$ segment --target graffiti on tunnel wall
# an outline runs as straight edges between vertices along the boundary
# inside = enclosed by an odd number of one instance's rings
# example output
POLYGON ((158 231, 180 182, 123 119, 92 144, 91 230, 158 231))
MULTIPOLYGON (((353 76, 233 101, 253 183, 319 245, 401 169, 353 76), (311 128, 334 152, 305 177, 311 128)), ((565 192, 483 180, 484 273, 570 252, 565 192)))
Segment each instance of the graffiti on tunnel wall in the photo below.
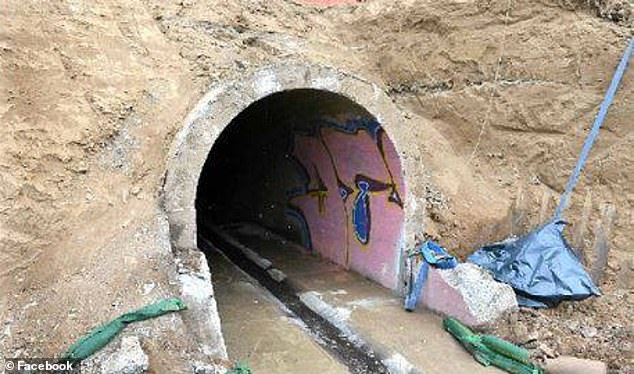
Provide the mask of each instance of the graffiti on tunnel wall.
POLYGON ((367 118, 355 118, 342 121, 322 120, 295 128, 290 156, 301 184, 292 187, 288 192, 287 219, 295 231, 299 231, 304 245, 318 252, 325 257, 375 279, 387 287, 395 287, 398 260, 396 248, 400 237, 403 212, 403 187, 398 157, 392 144, 378 122, 367 118))

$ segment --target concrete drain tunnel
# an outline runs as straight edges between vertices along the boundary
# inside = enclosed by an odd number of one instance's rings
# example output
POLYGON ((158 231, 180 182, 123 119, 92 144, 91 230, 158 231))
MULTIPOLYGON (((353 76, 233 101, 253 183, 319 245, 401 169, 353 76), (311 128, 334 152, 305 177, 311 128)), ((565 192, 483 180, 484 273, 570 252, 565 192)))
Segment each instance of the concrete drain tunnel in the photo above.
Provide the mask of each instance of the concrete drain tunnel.
MULTIPOLYGON (((196 195, 196 215, 199 238, 198 246, 206 252, 213 276, 218 308, 229 353, 239 357, 251 348, 249 338, 259 339, 265 330, 271 340, 267 347, 272 355, 295 348, 297 344, 276 347, 294 334, 291 329, 270 318, 271 308, 262 308, 267 301, 257 284, 262 286, 308 329, 323 350, 305 354, 311 360, 325 352, 354 373, 387 373, 377 354, 367 345, 360 345, 355 337, 342 333, 341 327, 329 319, 314 296, 318 291, 315 283, 335 289, 344 287, 341 282, 370 280, 374 287, 396 289, 398 285, 405 191, 399 159, 394 146, 375 117, 361 106, 341 95, 317 89, 292 89, 271 94, 248 105, 221 132, 211 148, 200 175, 196 195), (245 324, 254 319, 259 321, 246 336, 245 324), (236 272, 236 266, 245 272, 236 272), (253 304, 260 297, 260 304, 253 304)), ((340 372, 331 366, 333 358, 324 358, 322 372, 340 372)), ((261 372, 277 372, 278 368, 259 366, 261 372)))
POLYGON ((405 190, 398 156, 394 146, 375 117, 362 107, 342 95, 315 89, 293 89, 272 94, 249 105, 225 128, 213 145, 200 176, 196 201, 198 227, 209 225, 244 233, 256 227, 284 238, 294 246, 354 271, 392 290, 397 287, 399 260, 398 245, 402 234, 403 206, 405 190))

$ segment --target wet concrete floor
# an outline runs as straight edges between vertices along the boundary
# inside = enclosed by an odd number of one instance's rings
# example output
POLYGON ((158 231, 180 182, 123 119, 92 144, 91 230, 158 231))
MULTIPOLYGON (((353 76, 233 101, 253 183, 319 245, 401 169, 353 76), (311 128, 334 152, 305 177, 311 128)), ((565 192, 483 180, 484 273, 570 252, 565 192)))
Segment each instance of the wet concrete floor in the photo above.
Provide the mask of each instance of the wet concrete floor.
MULTIPOLYGON (((310 295, 315 296, 338 312, 337 318, 384 357, 401 357, 415 368, 426 374, 462 373, 475 374, 494 374, 503 372, 495 368, 480 366, 442 327, 442 317, 421 309, 411 313, 403 310, 400 298, 391 291, 353 272, 347 271, 340 266, 321 259, 303 248, 255 226, 244 225, 231 228, 231 236, 273 263, 274 267, 284 272, 295 286, 310 295)), ((245 311, 239 312, 222 305, 224 301, 219 294, 218 301, 221 316, 236 313, 229 318, 229 326, 223 319, 223 329, 229 342, 236 344, 230 351, 254 357, 247 343, 236 339, 235 324, 243 327, 241 320, 251 314, 245 311)), ((326 362, 326 353, 313 343, 310 349, 306 348, 306 359, 315 351, 317 362, 326 362)), ((257 311, 268 318, 267 323, 285 320, 279 314, 257 311)), ((249 286, 233 280, 233 287, 241 291, 249 286)), ((302 333, 301 329, 292 333, 293 338, 284 341, 291 342, 295 339, 308 340, 295 335, 302 333)), ((316 371, 322 373, 337 373, 346 368, 316 371)), ((228 290, 218 291, 222 286, 216 285, 216 292, 224 293, 228 290)), ((284 371, 274 370, 267 373, 276 373, 284 371)), ((250 331, 254 335, 261 335, 250 331)))
POLYGON ((299 321, 288 315, 281 304, 269 293, 220 254, 211 252, 207 254, 209 261, 213 266, 212 270, 214 286, 224 336, 230 358, 248 364, 255 374, 294 373, 311 374, 338 373, 348 373, 347 369, 315 342, 299 321))

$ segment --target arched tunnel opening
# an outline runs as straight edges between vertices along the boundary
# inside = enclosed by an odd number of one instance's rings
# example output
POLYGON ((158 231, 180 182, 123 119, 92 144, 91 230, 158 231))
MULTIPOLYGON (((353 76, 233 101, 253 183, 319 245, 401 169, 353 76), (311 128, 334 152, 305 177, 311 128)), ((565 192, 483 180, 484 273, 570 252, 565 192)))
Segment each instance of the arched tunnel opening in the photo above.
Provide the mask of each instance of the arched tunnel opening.
MULTIPOLYGON (((250 338, 260 339, 261 331, 280 337, 271 340, 269 350, 295 349, 297 345, 277 347, 280 341, 300 339, 278 319, 270 321, 271 309, 263 306, 270 301, 258 290, 261 285, 280 302, 293 318, 310 330, 312 339, 352 373, 387 373, 386 369, 372 348, 343 330, 333 309, 314 296, 321 287, 359 289, 365 281, 385 291, 373 289, 360 292, 375 296, 398 288, 405 191, 399 158, 394 145, 377 119, 365 109, 348 98, 332 92, 313 89, 293 89, 272 94, 250 104, 227 125, 214 143, 201 172, 196 195, 196 210, 199 247, 206 252, 213 276, 218 308, 229 353, 238 356, 245 354, 241 349, 250 349, 250 338), (247 327, 250 320, 258 320, 257 326, 247 327)), ((331 358, 323 360, 322 372, 334 372, 331 358)), ((272 372, 280 369, 262 365, 261 370, 272 372)), ((316 351, 309 354, 312 359, 320 354, 316 351)))
POLYGON ((227 227, 237 224, 256 225, 282 237, 309 252, 359 273, 391 289, 396 289, 399 267, 399 242, 402 236, 404 187, 398 155, 392 142, 375 117, 362 107, 344 96, 326 91, 311 89, 295 89, 272 94, 249 105, 222 132, 210 151, 199 180, 196 204, 199 225, 203 224, 227 227))

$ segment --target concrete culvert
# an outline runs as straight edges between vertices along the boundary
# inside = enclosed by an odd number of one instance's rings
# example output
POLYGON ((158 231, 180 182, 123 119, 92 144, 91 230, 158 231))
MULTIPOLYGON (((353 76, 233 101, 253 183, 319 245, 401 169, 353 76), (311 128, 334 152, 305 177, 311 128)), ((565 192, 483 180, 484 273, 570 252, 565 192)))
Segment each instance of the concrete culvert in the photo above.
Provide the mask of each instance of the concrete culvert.
MULTIPOLYGON (((420 150, 410 136, 410 122, 377 85, 338 70, 318 65, 281 64, 262 68, 233 81, 222 82, 211 88, 191 111, 173 143, 164 184, 163 205, 168 222, 172 249, 178 258, 182 295, 190 308, 184 317, 205 352, 226 352, 224 338, 232 349, 231 356, 240 357, 241 353, 234 342, 245 342, 244 336, 237 336, 231 326, 241 326, 261 311, 266 319, 269 308, 253 308, 253 299, 260 297, 261 304, 270 302, 251 286, 245 288, 250 281, 228 266, 226 259, 213 251, 206 252, 207 260, 198 248, 210 249, 208 228, 218 229, 236 241, 230 250, 241 246, 261 256, 258 266, 266 271, 261 279, 246 268, 252 265, 227 256, 254 277, 308 325, 322 331, 316 335, 341 340, 333 353, 351 370, 383 372, 382 365, 352 338, 341 335, 335 322, 313 310, 319 305, 306 306, 299 298, 317 289, 307 283, 294 290, 286 289, 294 282, 278 282, 287 274, 289 279, 296 275, 318 282, 325 277, 337 282, 367 278, 383 299, 402 291, 406 274, 404 254, 422 234, 422 220, 425 203, 421 180, 420 150), (339 269, 336 278, 327 272, 334 268, 339 269), (321 270, 320 278, 311 275, 321 270), (220 319, 225 327, 221 332, 220 319)), ((275 329, 296 328, 275 322, 275 329)), ((343 283, 330 285, 338 289, 343 283)))
MULTIPOLYGON (((405 189, 399 159, 393 144, 376 118, 361 106, 343 95, 320 89, 292 89, 276 92, 250 104, 227 125, 213 145, 201 172, 196 195, 197 224, 201 249, 206 250, 211 267, 216 271, 215 282, 221 320, 229 321, 225 330, 229 351, 239 355, 247 338, 240 328, 240 339, 235 339, 236 329, 232 329, 231 321, 237 321, 242 326, 244 321, 235 310, 248 310, 248 316, 268 319, 261 306, 242 302, 258 296, 257 287, 245 289, 233 280, 239 276, 214 249, 218 249, 263 286, 314 334, 326 350, 353 373, 387 373, 387 367, 377 359, 377 355, 348 328, 344 321, 347 313, 325 303, 309 285, 299 285, 298 280, 309 273, 314 280, 331 278, 343 268, 352 270, 391 289, 397 288, 399 269, 399 243, 402 232, 405 189)), ((294 333, 276 323, 257 327, 286 338, 294 333)), ((321 354, 313 350, 310 356, 321 354)))
POLYGON ((199 221, 220 226, 248 222, 267 229, 312 252, 374 280, 389 288, 396 288, 399 263, 398 247, 402 231, 405 190, 398 156, 390 139, 375 117, 362 107, 346 97, 328 91, 311 89, 295 89, 272 94, 251 104, 232 121, 216 140, 203 169, 198 186, 196 207, 199 221))

